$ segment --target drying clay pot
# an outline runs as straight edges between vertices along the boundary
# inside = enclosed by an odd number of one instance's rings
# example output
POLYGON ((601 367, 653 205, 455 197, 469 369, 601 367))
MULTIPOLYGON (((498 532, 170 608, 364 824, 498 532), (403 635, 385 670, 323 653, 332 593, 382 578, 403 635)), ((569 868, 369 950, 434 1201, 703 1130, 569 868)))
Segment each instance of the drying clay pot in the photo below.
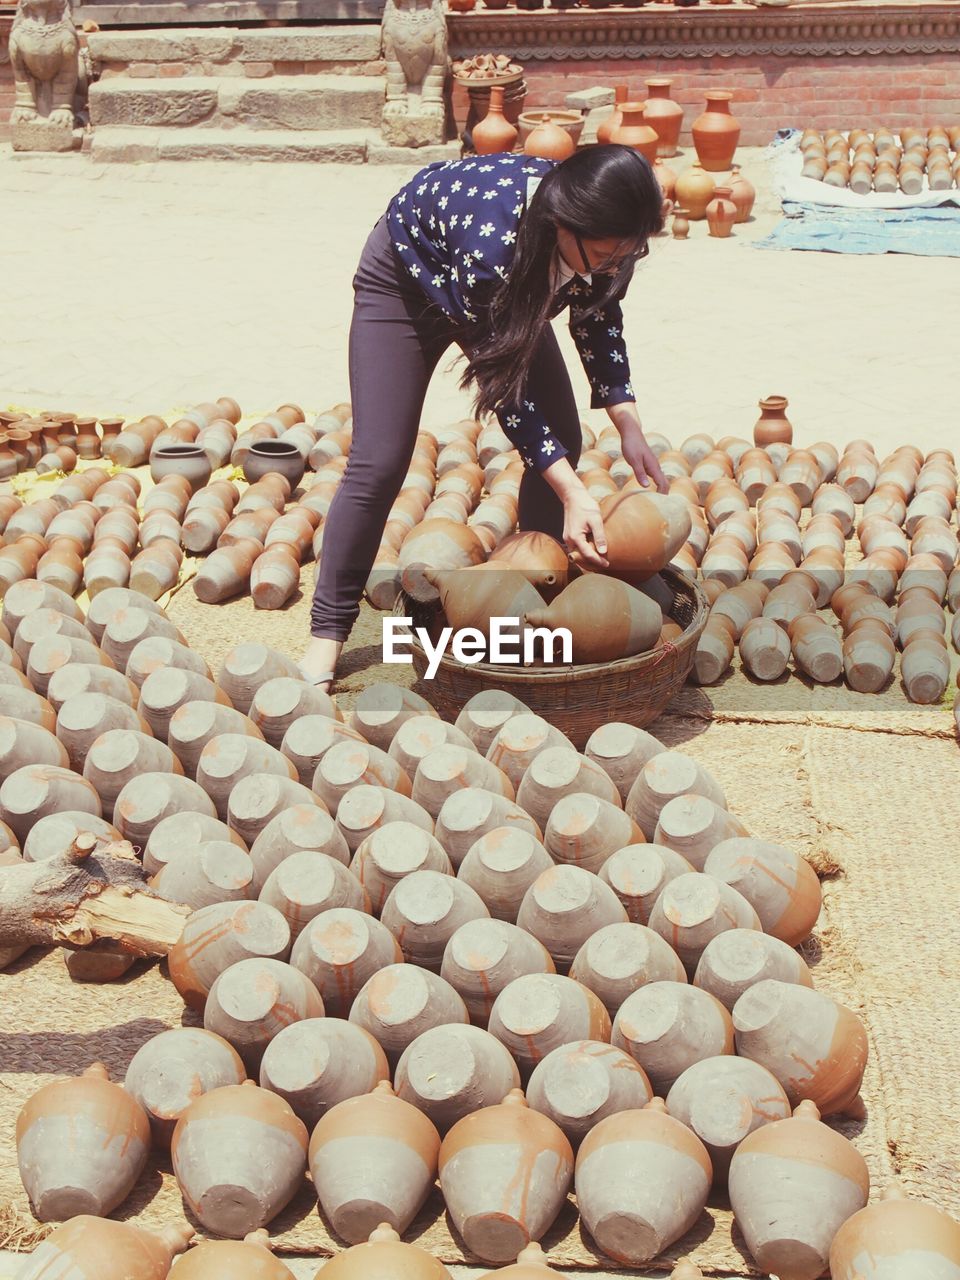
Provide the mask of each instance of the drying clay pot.
MULTIPOLYGON (((346 724, 324 714, 305 714, 294 720, 284 734, 278 745, 283 753, 293 763, 301 782, 306 786, 311 787, 323 756, 335 745, 345 739, 362 742, 362 736, 346 724)), ((263 716, 252 715, 257 723, 262 725, 268 739, 273 732, 272 723, 263 716)), ((280 682, 271 680, 265 688, 280 682)), ((320 692, 309 686, 303 686, 315 693, 320 692)), ((257 695, 258 699, 263 692, 262 688, 257 695)))
POLYGON ((609 857, 619 849, 643 840, 642 832, 620 806, 598 796, 581 792, 566 795, 559 800, 549 817, 544 835, 544 843, 555 862, 573 864, 598 873, 609 857))
POLYGON ((182 766, 168 746, 151 735, 132 729, 112 729, 101 735, 91 746, 85 758, 83 775, 97 791, 105 812, 112 813, 119 796, 129 781, 146 773, 182 774, 182 766))
MULTIPOLYGON (((433 1256, 416 1246, 402 1243, 396 1232, 384 1222, 371 1234, 367 1243, 354 1246, 326 1262, 322 1268, 323 1280, 450 1280, 450 1273, 433 1256)), ((319 1280, 320 1272, 315 1279, 319 1280)))
POLYGON ((194 1101, 181 1116, 174 1131, 171 1147, 173 1169, 189 1210, 207 1230, 236 1240, 270 1222, 290 1201, 302 1184, 307 1162, 308 1135, 306 1129, 284 1100, 248 1081, 243 1084, 213 1090, 194 1101))
POLYGON ((663 621, 659 605, 627 582, 588 571, 572 581, 549 605, 528 609, 524 615, 524 622, 532 628, 563 629, 569 630, 571 660, 575 663, 592 664, 609 662, 648 651, 655 646, 663 621))
POLYGON ((608 1115, 645 1106, 653 1096, 650 1084, 642 1068, 622 1050, 605 1043, 583 1040, 560 1046, 542 1059, 531 1074, 527 1089, 528 1106, 552 1119, 575 1148, 597 1123, 608 1115))
POLYGON ((478 918, 461 925, 451 936, 444 950, 440 971, 442 976, 462 997, 473 1022, 482 1027, 487 1026, 495 1000, 503 989, 518 977, 526 974, 555 973, 554 964, 546 948, 526 931, 508 922, 484 918, 478 918))
POLYGON ((320 1205, 338 1235, 354 1244, 369 1236, 375 1224, 385 1222, 401 1233, 405 1231, 425 1201, 436 1177, 440 1138, 432 1122, 411 1105, 397 1097, 388 1081, 382 1081, 371 1093, 336 1104, 320 1119, 311 1138, 309 1152, 310 1170, 320 1205))
POLYGON ((341 832, 325 809, 314 798, 313 802, 293 805, 275 815, 258 834, 250 849, 255 871, 255 885, 259 893, 268 878, 287 858, 305 851, 314 851, 325 854, 347 867, 350 860, 349 848, 341 832))
POLYGON ((626 920, 626 912, 613 890, 595 875, 577 866, 559 864, 540 874, 525 894, 516 922, 545 946, 560 971, 566 971, 583 943, 599 928, 626 920))
POLYGON ((639 826, 647 840, 653 839, 661 810, 671 800, 679 796, 694 794, 705 796, 721 807, 726 809, 726 802, 721 787, 699 763, 680 752, 663 751, 646 762, 637 776, 626 801, 625 810, 639 826))
POLYGON ((224 1086, 243 1084, 247 1074, 239 1056, 228 1042, 211 1032, 191 1027, 179 1027, 161 1033, 148 1040, 133 1057, 126 1073, 124 1088, 141 1106, 147 1115, 155 1147, 169 1148, 175 1126, 183 1112, 200 1095, 224 1086))
POLYGON ((438 871, 421 870, 404 877, 391 892, 382 908, 381 919, 400 944, 406 961, 439 972, 445 948, 452 935, 468 921, 488 918, 489 914, 479 895, 464 882, 438 871))
POLYGON ((668 1113, 689 1127, 705 1145, 713 1166, 715 1186, 721 1187, 725 1184, 731 1158, 742 1140, 762 1125, 789 1118, 791 1109, 785 1093, 774 1076, 759 1064, 732 1054, 703 1059, 685 1070, 671 1088, 666 1099, 668 1113))
MULTIPOLYGON (((393 758, 379 748, 366 742, 344 738, 326 751, 318 763, 313 782, 313 789, 333 815, 337 814, 339 803, 348 791, 359 785, 376 785, 396 792, 410 798, 412 787, 411 780, 393 758)), ((414 796, 415 801, 422 802, 418 796, 414 796)))
POLYGON ((811 866, 799 855, 780 845, 759 840, 734 838, 718 845, 711 851, 704 869, 709 874, 727 883, 740 892, 757 911, 763 930, 793 947, 798 945, 810 936, 818 918, 821 904, 820 882, 811 866))
POLYGON ((351 870, 370 897, 373 913, 380 915, 389 899, 405 878, 430 872, 450 878, 452 867, 441 845, 430 833, 410 822, 389 822, 371 833, 358 848, 351 864, 351 870))
POLYGON ((17 1280, 47 1280, 54 1276, 67 1276, 75 1280, 166 1280, 174 1256, 185 1249, 194 1233, 188 1225, 166 1226, 155 1232, 134 1225, 86 1215, 80 1215, 53 1231, 38 1247, 17 1272, 17 1280))
POLYGON ((589 937, 575 956, 569 975, 589 988, 600 998, 613 1019, 627 998, 637 989, 651 982, 666 981, 686 983, 686 975, 681 960, 664 939, 653 930, 642 925, 624 922, 605 926, 589 937))
POLYGON ((439 1160, 440 1185, 452 1222, 472 1253, 489 1262, 509 1262, 527 1245, 543 1237, 562 1208, 572 1177, 575 1159, 568 1140, 551 1120, 529 1108, 520 1089, 511 1091, 500 1105, 479 1110, 459 1121, 444 1138, 439 1160))
MULTIPOLYGON (((331 697, 316 687, 290 677, 281 676, 270 680, 258 688, 253 697, 249 710, 250 719, 259 727, 265 738, 271 745, 279 748, 292 727, 310 716, 324 717, 339 723, 337 709, 331 697)), ((309 779, 300 781, 312 781, 312 771, 309 779)))
POLYGON ((383 968, 366 982, 356 997, 350 1011, 350 1020, 370 1032, 382 1047, 392 1065, 396 1064, 406 1047, 427 1029, 448 1023, 469 1023, 469 1015, 462 999, 450 984, 434 973, 408 964, 392 964, 383 968))
POLYGON ((291 946, 289 925, 277 909, 260 902, 219 903, 194 912, 187 919, 180 939, 168 955, 169 975, 178 992, 190 1008, 202 1013, 209 992, 219 975, 231 966, 253 956, 283 960, 289 955, 291 946))
POLYGON ((431 834, 434 830, 434 819, 423 807, 407 797, 380 786, 363 784, 353 788, 343 798, 337 809, 336 823, 351 853, 355 853, 368 836, 388 823, 395 821, 406 821, 431 834))
POLYGON ((127 1197, 145 1167, 150 1144, 150 1126, 144 1110, 118 1085, 110 1083, 105 1065, 96 1062, 80 1076, 46 1085, 30 1097, 17 1117, 16 1134, 18 1168, 34 1214, 41 1221, 60 1221, 85 1213, 105 1217, 127 1197))
POLYGON ((650 913, 650 927, 662 936, 677 953, 691 977, 705 948, 714 937, 730 929, 761 929, 760 922, 755 910, 743 896, 725 882, 703 873, 693 872, 678 877, 666 885, 650 913))
POLYGON ((328 1017, 346 1018, 359 991, 372 976, 388 965, 402 962, 403 956, 398 942, 385 926, 363 911, 346 907, 336 907, 317 914, 299 934, 294 945, 290 963, 308 977, 320 993, 328 1017))
POLYGON ((770 979, 751 986, 737 1002, 733 1014, 738 1053, 763 1064, 778 1078, 793 1105, 809 1098, 823 1115, 843 1114, 862 1115, 864 1109, 858 1094, 868 1054, 867 1032, 862 1022, 853 1012, 821 992, 770 979))
POLYGON ((610 1019, 602 1003, 589 989, 572 979, 553 974, 532 974, 519 977, 505 987, 494 1002, 488 1028, 509 1050, 523 1073, 529 1074, 538 1062, 554 1049, 577 1040, 609 1042, 611 1033, 610 1019))
POLYGON ((283 1028, 298 1020, 324 1016, 322 998, 307 977, 300 971, 285 963, 268 958, 255 957, 237 962, 218 976, 208 994, 204 1009, 204 1027, 222 1036, 236 1049, 251 1075, 257 1075, 265 1048, 283 1028))
POLYGON ((496 1105, 512 1090, 520 1087, 520 1074, 507 1049, 491 1034, 476 1026, 454 1024, 435 1027, 425 1032, 408 1046, 397 1065, 395 1080, 397 1095, 423 1112, 442 1134, 464 1117, 482 1108, 496 1105))
POLYGON ((681 983, 661 981, 641 987, 623 1003, 614 1021, 611 1042, 626 1052, 643 1067, 657 1095, 664 1096, 684 1071, 701 1059, 734 1053, 734 1031, 730 1015, 721 1003, 707 992, 681 983))
POLYGON ((473 742, 481 754, 486 754, 497 734, 507 720, 516 715, 529 713, 530 709, 512 694, 501 689, 488 689, 474 695, 466 702, 455 723, 473 742))
POLYGON ((553 866, 551 857, 542 843, 526 830, 509 826, 497 826, 484 834, 472 844, 457 871, 457 877, 477 892, 495 919, 514 923, 526 891, 541 873, 553 866))
POLYGON ((576 1170, 576 1196, 583 1225, 603 1252, 625 1265, 638 1266, 651 1260, 691 1228, 705 1206, 712 1181, 712 1167, 708 1153, 699 1139, 684 1125, 666 1114, 662 1101, 657 1098, 643 1109, 621 1112, 603 1119, 585 1138, 578 1152, 576 1170))
POLYGON ((604 864, 599 873, 599 878, 611 887, 625 908, 629 920, 636 924, 647 924, 654 905, 668 883, 679 876, 693 871, 693 867, 683 856, 663 844, 649 845, 642 843, 629 845, 613 854, 604 864))
POLYGON ((245 900, 253 897, 253 865, 248 855, 229 840, 212 840, 193 847, 183 848, 166 862, 162 868, 149 882, 152 889, 168 901, 183 903, 195 910, 220 902, 245 900))
POLYGON ((215 808, 204 789, 191 779, 164 772, 147 772, 135 777, 125 784, 117 798, 113 811, 113 822, 123 837, 140 849, 146 845, 155 827, 165 818, 177 812, 192 811, 215 816, 215 808))
MULTIPOLYGON (((196 779, 216 807, 217 814, 223 820, 228 821, 230 795, 241 780, 253 774, 271 774, 296 783, 296 771, 290 761, 277 750, 258 737, 248 736, 242 733, 226 732, 210 738, 202 749, 196 767, 196 779)), ((173 734, 173 721, 171 721, 171 737, 173 734)))
POLYGON ((176 1280, 293 1280, 293 1273, 270 1252, 270 1244, 266 1231, 249 1233, 242 1242, 228 1241, 205 1241, 185 1254, 170 1273, 171 1279, 176 1273, 176 1280))
POLYGON ((226 694, 198 671, 171 667, 152 671, 141 684, 138 711, 144 718, 157 738, 167 742, 171 718, 178 708, 187 702, 199 700, 229 705, 226 694))
POLYGON ((281 676, 299 678, 299 673, 295 663, 284 654, 259 643, 241 643, 228 653, 217 675, 217 683, 228 695, 234 707, 246 714, 250 709, 253 698, 258 689, 268 680, 281 676))
POLYGON ((261 901, 277 908, 288 922, 294 944, 308 923, 323 911, 343 907, 361 911, 369 911, 370 901, 359 881, 341 862, 325 854, 312 850, 303 850, 284 859, 268 877, 259 895, 261 901))
POLYGON ((731 1205, 752 1256, 763 1270, 773 1272, 782 1280, 814 1280, 824 1271, 833 1239, 844 1222, 866 1205, 869 1192, 869 1176, 866 1162, 853 1145, 819 1120, 819 1112, 811 1101, 802 1102, 792 1117, 762 1126, 744 1138, 731 1160, 728 1183, 731 1205))
POLYGON ((457 791, 447 797, 436 818, 436 836, 446 852, 454 868, 459 868, 476 841, 497 828, 503 827, 527 832, 540 843, 542 836, 542 830, 529 814, 515 802, 478 786, 470 786, 457 791))
POLYGON ((739 819, 704 795, 683 795, 671 800, 661 809, 653 838, 653 843, 667 846, 687 859, 696 869, 702 871, 710 851, 722 841, 750 835, 745 826, 739 819))
POLYGON ((145 875, 152 876, 158 874, 170 861, 178 857, 186 850, 191 850, 208 843, 230 843, 243 853, 247 851, 243 841, 223 823, 208 814, 186 811, 169 816, 155 826, 143 851, 143 864, 145 875))
POLYGON ((486 754, 487 758, 507 775, 514 787, 519 786, 525 772, 536 756, 548 748, 564 746, 573 751, 573 744, 564 735, 541 716, 530 714, 519 714, 510 718, 497 733, 486 754))
POLYGON ((881 1201, 860 1210, 847 1219, 833 1238, 829 1254, 830 1273, 834 1280, 923 1280, 928 1277, 957 1280, 960 1275, 960 1225, 953 1217, 929 1204, 904 1198, 898 1193, 885 1193, 881 1201))
POLYGON ((432 751, 419 762, 413 782, 411 797, 436 820, 448 796, 465 787, 478 787, 500 795, 511 801, 515 799, 515 790, 507 775, 475 751, 452 745, 445 745, 432 751))
POLYGON ((389 1068, 382 1050, 372 1036, 357 1025, 337 1017, 307 1018, 284 1028, 268 1045, 261 1062, 259 1077, 261 1085, 282 1097, 310 1131, 330 1108, 347 1099, 369 1093, 383 1080, 389 1080, 389 1068))
POLYGON ((436 711, 425 699, 412 690, 384 683, 376 683, 366 687, 359 695, 348 720, 348 725, 366 741, 384 751, 388 751, 400 727, 408 721, 416 717, 427 716, 433 719, 439 719, 436 711))
POLYGON ((87 780, 61 766, 30 765, 14 770, 0 785, 0 818, 13 832, 22 845, 34 824, 47 815, 65 810, 91 813, 97 817, 101 816, 101 804, 96 791, 87 780))
POLYGON ((790 946, 776 938, 751 929, 734 929, 715 936, 702 953, 693 980, 694 985, 708 991, 731 1011, 743 992, 758 982, 768 979, 809 987, 813 986, 811 973, 802 956, 790 946))
POLYGON ((614 783, 624 805, 638 772, 650 758, 664 750, 663 744, 651 734, 636 726, 621 722, 611 722, 597 728, 588 739, 584 751, 585 756, 601 767, 614 783))

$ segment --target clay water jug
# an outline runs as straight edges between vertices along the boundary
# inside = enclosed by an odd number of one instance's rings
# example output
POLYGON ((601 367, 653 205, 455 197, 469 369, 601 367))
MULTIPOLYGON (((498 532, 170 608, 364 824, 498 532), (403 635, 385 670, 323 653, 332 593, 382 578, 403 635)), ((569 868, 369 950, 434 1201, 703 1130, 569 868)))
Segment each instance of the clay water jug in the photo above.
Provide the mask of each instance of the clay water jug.
POLYGON ((602 500, 600 506, 607 543, 607 557, 611 572, 643 580, 657 573, 666 566, 691 534, 691 520, 688 503, 673 496, 634 490, 626 490, 602 500))
POLYGON ((171 1145, 172 1167, 189 1210, 208 1231, 237 1240, 267 1224, 286 1206, 300 1188, 306 1168, 308 1139, 306 1128, 283 1099, 247 1080, 243 1085, 217 1088, 195 1100, 182 1114, 174 1130, 171 1145))
POLYGON ((523 573, 548 603, 567 583, 569 572, 569 561, 566 551, 558 541, 546 534, 534 531, 526 531, 512 534, 499 543, 496 548, 496 557, 499 562, 523 573))
POLYGON ((545 114, 527 137, 523 150, 526 155, 546 158, 560 162, 575 153, 576 145, 569 131, 563 128, 545 114))
POLYGON ((629 87, 624 84, 619 84, 614 87, 615 103, 612 113, 605 118, 597 128, 597 143, 606 144, 612 141, 612 133, 618 128, 622 121, 622 105, 629 99, 629 87))
POLYGON ((281 913, 266 903, 244 901, 220 903, 194 911, 187 919, 180 939, 167 956, 170 978, 188 1007, 202 1013, 209 992, 219 975, 235 963, 254 956, 284 960, 289 954, 291 946, 290 928, 281 913))
POLYGON ((595 1125, 608 1115, 645 1106, 652 1098, 651 1086, 641 1067, 622 1050, 602 1042, 580 1040, 559 1047, 543 1058, 531 1074, 527 1089, 527 1104, 556 1123, 575 1148, 595 1125))
POLYGON ((754 206, 756 195, 756 191, 753 185, 742 173, 739 165, 733 164, 732 169, 732 176, 729 183, 731 190, 731 197, 737 209, 736 223, 744 223, 748 221, 754 206))
POLYGON ((692 124, 692 136, 701 166, 709 172, 726 171, 730 169, 740 136, 742 126, 730 111, 731 92, 718 90, 706 93, 706 109, 692 124))
POLYGON ((383 1051, 371 1035, 362 1028, 340 1018, 316 1017, 293 1023, 282 1030, 271 1042, 263 1056, 259 1073, 260 1085, 283 1097, 311 1132, 325 1113, 340 1102, 369 1093, 382 1081, 389 1079, 389 1068, 383 1051))
POLYGON ((402 962, 403 956, 397 941, 386 927, 369 914, 349 907, 336 907, 323 911, 312 919, 297 937, 291 956, 291 964, 302 971, 313 983, 320 993, 329 1021, 335 1017, 346 1018, 356 996, 369 979, 387 965, 402 962))
POLYGON ((792 850, 771 842, 735 837, 719 842, 709 854, 703 868, 708 874, 729 884, 747 899, 757 912, 764 931, 793 947, 798 946, 810 936, 819 916, 822 895, 819 881, 810 864, 792 850))
POLYGON ((204 1027, 232 1043, 252 1076, 258 1073, 263 1055, 271 1040, 294 1021, 324 1016, 322 999, 309 979, 299 970, 283 962, 269 958, 252 957, 237 962, 218 976, 208 994, 204 1009, 204 1027))
POLYGON ((17 1156, 21 1177, 35 1216, 41 1221, 60 1221, 85 1213, 105 1217, 130 1194, 145 1165, 150 1145, 150 1124, 141 1106, 118 1085, 111 1083, 105 1065, 95 1062, 81 1076, 48 1084, 32 1095, 18 1114, 16 1128, 17 1156))
POLYGON ((157 1280, 166 1280, 174 1256, 185 1249, 193 1235, 192 1227, 168 1225, 155 1232, 135 1225, 87 1215, 79 1215, 53 1231, 30 1256, 16 1274, 18 1280, 48 1280, 52 1276, 70 1276, 74 1280, 157 1280))
POLYGON ((512 151, 517 141, 518 131, 506 118, 503 111, 504 95, 503 86, 491 86, 489 104, 486 115, 473 127, 472 134, 473 148, 477 155, 484 155, 512 151))
POLYGON ((772 1272, 782 1280, 816 1280, 827 1266, 831 1243, 844 1222, 866 1206, 869 1193, 869 1176, 866 1163, 852 1143, 820 1121, 818 1109, 810 1100, 799 1104, 793 1117, 760 1127, 743 1139, 731 1160, 728 1183, 731 1205, 752 1256, 764 1272, 772 1272))
POLYGON ((524 622, 533 628, 563 629, 570 631, 572 659, 574 663, 603 663, 645 652, 654 647, 662 625, 662 613, 655 601, 627 583, 599 573, 584 573, 573 581, 547 606, 531 609, 524 614, 524 622))
POLYGON ((574 1170, 574 1155, 568 1139, 551 1119, 529 1108, 521 1090, 515 1088, 498 1106, 483 1108, 460 1120, 448 1133, 439 1151, 440 1186, 454 1225, 472 1252, 488 1263, 510 1262, 532 1241, 539 1240, 551 1226, 564 1203, 574 1170))
POLYGON ((273 1256, 269 1239, 265 1230, 249 1233, 242 1241, 205 1241, 189 1251, 179 1260, 169 1277, 176 1275, 176 1280, 293 1280, 293 1273, 279 1260, 273 1256))
POLYGON ((643 985, 624 1001, 614 1020, 611 1042, 628 1053, 643 1068, 658 1096, 664 1096, 684 1072, 695 1063, 709 1057, 732 1054, 734 1050, 734 1031, 730 1015, 721 1003, 706 991, 676 981, 663 980, 643 985))
POLYGON ((438 590, 441 605, 447 624, 456 629, 475 628, 487 635, 492 617, 521 618, 528 612, 540 609, 544 604, 542 597, 519 570, 484 563, 468 569, 442 571, 424 570, 424 577, 438 590))
POLYGON ((710 235, 716 238, 728 238, 731 234, 733 226, 737 219, 737 208, 733 201, 731 187, 718 185, 715 189, 713 198, 707 206, 706 215, 710 235))
POLYGON ((952 1280, 960 1275, 960 1224, 953 1217, 929 1204, 905 1198, 897 1188, 885 1191, 880 1201, 860 1210, 846 1220, 834 1237, 829 1254, 830 1273, 834 1280, 882 1280, 886 1277, 921 1278, 927 1274, 952 1280))
POLYGON ((684 1125, 667 1114, 662 1100, 657 1098, 643 1108, 617 1113, 601 1121, 584 1139, 576 1159, 576 1195, 582 1223, 604 1254, 634 1268, 650 1261, 691 1228, 705 1207, 712 1180, 712 1165, 704 1144, 684 1125))
POLYGON ((333 1280, 451 1280, 450 1274, 440 1262, 424 1250, 414 1245, 402 1243, 398 1234, 386 1223, 382 1223, 371 1234, 367 1243, 356 1245, 326 1262, 314 1280, 333 1280))
POLYGON ((161 1033, 147 1041, 134 1056, 126 1073, 124 1088, 141 1105, 148 1116, 155 1146, 169 1148, 175 1126, 182 1113, 200 1095, 224 1086, 242 1084, 247 1077, 241 1058, 227 1041, 208 1031, 191 1027, 178 1027, 161 1033))
POLYGON ((645 103, 641 101, 625 102, 621 105, 621 121, 611 131, 609 141, 616 144, 630 146, 644 156, 652 166, 656 158, 659 140, 656 131, 644 121, 645 103))
POLYGON ((650 78, 645 81, 648 92, 644 116, 644 122, 654 129, 658 136, 657 156, 669 159, 677 154, 679 135, 684 114, 682 106, 670 97, 671 78, 650 78))
POLYGON ((392 1065, 396 1065, 408 1045, 429 1028, 445 1024, 468 1023, 470 1019, 465 1003, 451 984, 432 972, 410 964, 398 963, 385 966, 365 983, 356 997, 350 1011, 349 1020, 370 1032, 382 1047, 392 1065))
POLYGON ((431 1121, 414 1107, 396 1096, 388 1080, 380 1082, 372 1093, 344 1101, 328 1110, 318 1123, 311 1138, 309 1150, 310 1171, 319 1202, 337 1234, 352 1244, 368 1238, 375 1224, 385 1222, 401 1233, 405 1231, 427 1198, 436 1176, 440 1137, 431 1121))
POLYGON ((499 1104, 511 1090, 520 1088, 520 1076, 516 1065, 506 1048, 490 1033, 477 1026, 452 1024, 431 1028, 410 1044, 397 1065, 395 1081, 398 1096, 418 1108, 443 1134, 464 1117, 480 1109, 499 1104))
POLYGON ((675 189, 675 199, 685 209, 690 220, 699 221, 705 217, 707 207, 714 193, 715 183, 702 165, 694 164, 678 176, 675 189))
POLYGON ((554 1049, 577 1040, 609 1042, 611 1032, 609 1015, 598 997, 581 983, 561 975, 544 973, 524 975, 507 984, 496 999, 489 1021, 489 1029, 509 1050, 523 1073, 528 1076, 535 1066, 554 1049))

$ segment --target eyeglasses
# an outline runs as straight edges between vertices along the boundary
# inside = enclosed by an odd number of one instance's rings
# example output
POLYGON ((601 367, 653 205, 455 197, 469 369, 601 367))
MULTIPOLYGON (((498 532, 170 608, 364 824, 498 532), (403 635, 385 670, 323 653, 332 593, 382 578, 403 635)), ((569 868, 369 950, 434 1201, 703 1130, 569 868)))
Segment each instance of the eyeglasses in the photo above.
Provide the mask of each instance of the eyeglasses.
MULTIPOLYGON (((633 253, 620 253, 619 248, 600 264, 595 266, 591 264, 580 235, 575 231, 571 230, 586 273, 591 274, 612 274, 629 263, 636 263, 649 255, 649 245, 645 240, 633 253)), ((621 245, 626 242, 620 241, 621 245)))

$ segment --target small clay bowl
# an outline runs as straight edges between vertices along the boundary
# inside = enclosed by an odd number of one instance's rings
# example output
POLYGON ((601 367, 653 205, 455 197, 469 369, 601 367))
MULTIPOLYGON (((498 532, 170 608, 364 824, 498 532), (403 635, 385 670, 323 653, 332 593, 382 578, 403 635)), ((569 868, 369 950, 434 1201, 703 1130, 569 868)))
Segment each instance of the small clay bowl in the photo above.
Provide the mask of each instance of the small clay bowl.
POLYGON ((150 469, 153 480, 157 482, 169 475, 181 476, 190 484, 191 492, 195 492, 206 484, 210 477, 212 469, 210 459, 202 447, 188 443, 174 443, 155 448, 150 455, 150 469))
POLYGON ((244 475, 251 484, 270 473, 276 473, 284 477, 289 483, 292 491, 299 483, 305 471, 305 459, 300 450, 294 445, 285 441, 273 439, 266 439, 255 442, 249 449, 243 464, 244 475))

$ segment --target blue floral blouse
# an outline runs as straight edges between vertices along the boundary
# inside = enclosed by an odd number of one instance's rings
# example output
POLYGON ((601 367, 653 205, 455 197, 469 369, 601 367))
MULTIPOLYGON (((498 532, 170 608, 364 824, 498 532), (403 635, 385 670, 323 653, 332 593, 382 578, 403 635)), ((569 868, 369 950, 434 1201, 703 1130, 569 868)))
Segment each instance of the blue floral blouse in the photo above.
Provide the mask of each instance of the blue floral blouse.
MULTIPOLYGON (((399 258, 426 296, 456 323, 474 322, 501 280, 507 279, 515 250, 518 224, 526 208, 529 187, 551 170, 557 162, 506 153, 469 159, 434 163, 421 170, 392 200, 387 210, 387 223, 399 258)), ((554 293, 553 316, 570 305, 570 330, 592 389, 592 409, 635 400, 623 334, 623 320, 619 299, 589 317, 582 314, 608 288, 606 280, 574 275, 554 293)), ((498 407, 499 424, 518 449, 526 465, 542 471, 568 452, 551 431, 545 415, 531 399, 498 407)))

